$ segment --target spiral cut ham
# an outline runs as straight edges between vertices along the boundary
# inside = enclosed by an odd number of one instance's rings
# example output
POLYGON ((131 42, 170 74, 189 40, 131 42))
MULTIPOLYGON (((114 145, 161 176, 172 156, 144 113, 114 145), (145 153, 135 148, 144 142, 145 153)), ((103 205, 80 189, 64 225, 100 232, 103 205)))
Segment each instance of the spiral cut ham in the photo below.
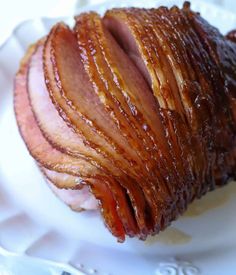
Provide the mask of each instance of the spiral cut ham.
POLYGON ((236 177, 236 57, 235 30, 225 36, 221 35, 218 30, 210 25, 198 13, 192 12, 187 1, 181 9, 177 7, 152 9, 125 8, 108 10, 103 18, 94 12, 86 13, 76 16, 73 30, 63 23, 56 24, 47 36, 39 41, 30 48, 22 61, 15 79, 15 91, 14 102, 16 117, 20 132, 30 153, 39 166, 53 192, 73 209, 78 211, 99 209, 107 227, 114 236, 122 243, 126 236, 137 237, 143 240, 149 235, 153 235, 164 229, 175 219, 186 210, 187 206, 195 199, 236 177))

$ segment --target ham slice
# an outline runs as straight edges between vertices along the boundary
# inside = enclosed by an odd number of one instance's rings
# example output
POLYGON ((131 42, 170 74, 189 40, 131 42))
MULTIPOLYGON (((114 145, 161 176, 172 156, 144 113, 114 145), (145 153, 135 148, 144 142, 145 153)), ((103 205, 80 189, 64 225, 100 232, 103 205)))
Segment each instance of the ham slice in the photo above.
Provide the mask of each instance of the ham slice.
POLYGON ((98 206, 98 203, 96 199, 91 194, 88 186, 86 186, 81 189, 77 190, 67 189, 63 189, 57 188, 54 184, 49 181, 48 180, 48 184, 57 197, 70 207, 72 210, 80 212, 80 211, 87 210, 97 210, 98 206))
POLYGON ((70 175, 63 173, 59 173, 45 168, 39 165, 40 170, 42 171, 46 178, 49 186, 58 198, 68 205, 71 209, 76 211, 91 210, 98 210, 99 206, 98 207, 98 202, 95 198, 91 193, 88 186, 84 185, 80 178, 70 175), (63 186, 67 186, 67 189, 63 188, 63 186))
POLYGON ((40 169, 48 180, 50 182, 55 185, 58 189, 79 189, 81 188, 83 183, 84 183, 82 178, 71 175, 70 174, 57 172, 53 170, 50 170, 44 167, 39 165, 39 167, 40 169))

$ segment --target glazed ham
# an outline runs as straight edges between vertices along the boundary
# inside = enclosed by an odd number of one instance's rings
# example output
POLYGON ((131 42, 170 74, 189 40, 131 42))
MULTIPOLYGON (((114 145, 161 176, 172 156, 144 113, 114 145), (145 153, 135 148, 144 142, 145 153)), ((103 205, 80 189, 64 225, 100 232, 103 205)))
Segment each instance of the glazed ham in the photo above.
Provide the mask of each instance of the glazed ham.
POLYGON ((103 18, 94 12, 86 13, 76 16, 73 30, 63 23, 56 24, 47 36, 30 48, 23 59, 15 80, 15 94, 14 101, 16 117, 21 135, 30 153, 46 178, 51 189, 57 196, 74 210, 100 210, 106 226, 121 243, 125 240, 125 236, 136 237, 143 240, 149 235, 155 234, 164 229, 183 212, 194 199, 199 198, 207 192, 225 184, 231 179, 236 177, 235 169, 236 165, 236 55, 235 32, 231 32, 226 36, 221 35, 218 30, 211 26, 197 13, 191 11, 189 3, 185 3, 181 10, 177 7, 152 9, 124 8, 108 10, 103 18))

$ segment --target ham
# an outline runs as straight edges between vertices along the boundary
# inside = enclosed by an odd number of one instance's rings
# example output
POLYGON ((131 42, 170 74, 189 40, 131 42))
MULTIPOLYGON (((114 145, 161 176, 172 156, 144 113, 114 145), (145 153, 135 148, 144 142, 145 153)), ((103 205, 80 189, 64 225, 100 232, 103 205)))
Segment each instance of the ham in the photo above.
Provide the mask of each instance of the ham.
POLYGON ((164 229, 183 212, 194 199, 199 198, 207 192, 225 184, 232 178, 236 177, 235 169, 236 159, 236 117, 235 112, 236 92, 236 57, 235 30, 225 36, 190 9, 189 4, 185 3, 182 9, 177 7, 152 9, 124 8, 108 10, 103 17, 94 12, 84 13, 75 17, 75 27, 71 29, 63 23, 59 23, 52 27, 47 37, 40 41, 26 53, 16 77, 14 98, 16 116, 20 132, 32 157, 36 160, 54 193, 74 210, 100 210, 106 226, 119 242, 123 242, 126 236, 138 238, 144 240, 149 235, 153 235, 164 229))

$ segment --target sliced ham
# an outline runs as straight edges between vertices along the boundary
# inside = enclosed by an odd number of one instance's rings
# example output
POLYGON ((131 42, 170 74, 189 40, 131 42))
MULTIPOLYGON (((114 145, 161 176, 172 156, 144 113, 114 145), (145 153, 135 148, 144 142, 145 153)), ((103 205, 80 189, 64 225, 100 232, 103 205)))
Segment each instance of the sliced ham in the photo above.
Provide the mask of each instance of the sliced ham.
MULTIPOLYGON (((158 183, 157 178, 164 177, 164 175, 160 175, 160 171, 153 168, 156 164, 155 158, 161 159, 157 148, 165 146, 164 135, 159 134, 159 139, 155 141, 155 133, 151 131, 153 127, 156 132, 160 133, 161 119, 159 114, 156 109, 156 103, 151 91, 140 73, 104 26, 101 19, 97 13, 88 13, 77 16, 75 29, 80 52, 83 64, 89 75, 91 81, 96 88, 96 92, 101 99, 108 110, 112 110, 112 116, 119 120, 123 131, 132 142, 135 138, 140 144, 133 144, 143 162, 143 168, 148 170, 143 172, 146 177, 138 181, 144 193, 146 199, 152 207, 153 213, 153 218, 156 224, 159 223, 161 218, 158 203, 162 198, 157 189, 162 189, 164 185, 158 183), (154 197, 158 192, 159 196, 154 197), (152 170, 153 175, 149 172, 152 170), (152 206, 156 204, 155 208, 152 206)), ((165 187, 162 192, 165 197, 168 191, 165 187)))
MULTIPOLYGON (((90 168, 94 169, 94 167, 82 160, 77 158, 75 159, 58 151, 49 144, 43 136, 34 117, 29 103, 29 99, 27 93, 27 76, 29 68, 29 61, 38 44, 35 48, 31 48, 22 62, 19 70, 16 76, 15 82, 14 101, 14 105, 17 122, 18 123, 21 135, 25 142, 30 153, 39 164, 48 169, 54 170, 58 172, 69 173, 72 175, 80 177, 85 166, 88 172, 90 168)), ((117 212, 117 206, 112 194, 105 182, 104 181, 90 178, 88 183, 95 197, 100 202, 100 206, 106 224, 111 231, 120 241, 124 240, 124 231, 123 226, 117 212)), ((95 172, 89 171, 89 177, 95 172)), ((62 186, 63 188, 67 188, 67 186, 62 186)))
MULTIPOLYGON (((76 108, 82 108, 82 113, 86 113, 89 111, 83 108, 89 103, 77 105, 82 100, 88 101, 91 96, 91 100, 98 100, 96 94, 91 90, 92 88, 89 83, 85 83, 86 78, 85 71, 75 64, 80 63, 79 54, 75 38, 69 29, 62 25, 58 25, 52 31, 45 45, 44 54, 44 65, 48 89, 51 94, 54 103, 57 108, 63 108, 63 112, 59 111, 60 115, 68 122, 67 119, 71 119, 73 120, 70 124, 73 128, 73 124, 77 130, 86 129, 83 133, 85 141, 89 143, 89 140, 101 140, 101 136, 97 135, 94 131, 93 124, 84 123, 78 115, 81 112, 76 108), (75 68, 75 71, 70 68, 72 66, 69 62, 71 57, 73 52, 75 56, 72 61, 77 60, 74 64, 75 68), (81 69, 85 78, 81 87, 81 81, 79 78, 81 69), (55 56, 53 57, 47 54, 51 46, 53 50, 50 53, 55 51, 55 56), (63 73, 60 76, 56 75, 58 83, 55 80, 55 71, 63 73), (68 52, 71 56, 70 58, 62 56, 68 52), (77 75, 75 79, 67 77, 73 74, 77 75), (63 67, 56 67, 54 63, 59 62, 58 64, 63 67), (86 86, 87 84, 88 90, 86 90, 87 96, 84 95, 86 86), (54 62, 52 62, 52 58, 56 58, 54 62), (69 72, 66 72, 65 68, 68 68, 69 72), (70 94, 65 94, 61 95, 61 94, 67 92, 70 94), (78 107, 73 107, 74 103, 78 107), (64 64, 64 60, 68 62, 64 64), (62 47, 63 44, 65 48, 62 47)), ((127 176, 124 175, 119 177, 119 181, 123 188, 125 188, 130 195, 134 208, 141 209, 148 207, 141 189, 134 189, 132 185, 134 184, 138 184, 138 181, 134 179, 132 184, 126 178, 127 176)), ((138 157, 129 151, 130 160, 128 163, 124 156, 128 152, 112 151, 119 160, 123 160, 122 163, 115 162, 120 169, 127 173, 127 169, 128 167, 131 174, 136 175, 140 172, 135 169, 132 173, 132 169, 138 157)), ((139 220, 140 225, 140 229, 143 235, 142 238, 145 238, 148 233, 148 222, 149 217, 146 217, 144 211, 140 210, 141 211, 134 212, 139 220)), ((125 139, 119 135, 118 129, 113 131, 101 116, 99 121, 99 111, 97 114, 96 121, 106 128, 106 133, 110 135, 110 133, 121 141, 125 139)), ((101 154, 105 144, 103 144, 99 151, 97 146, 96 149, 101 154)), ((103 142, 107 142, 105 138, 103 142)), ((98 104, 100 107, 101 103, 98 104)))
POLYGON ((132 174, 131 166, 137 166, 138 157, 136 153, 127 143, 120 133, 116 125, 109 119, 103 106, 94 92, 91 83, 89 83, 88 77, 82 66, 78 49, 78 45, 74 35, 64 24, 57 24, 51 31, 46 42, 44 52, 44 69, 46 78, 46 82, 50 95, 62 117, 67 121, 68 125, 81 135, 86 143, 108 158, 109 160, 122 169, 129 169, 132 174), (93 107, 91 110, 91 103, 93 107))
POLYGON ((56 24, 51 30, 48 36, 27 52, 16 75, 14 100, 16 116, 21 135, 25 142, 30 153, 37 162, 55 194, 74 210, 100 210, 106 226, 120 242, 124 241, 126 236, 143 239, 164 229, 183 212, 195 198, 199 198, 207 192, 227 183, 230 178, 235 178, 236 148, 236 84, 235 31, 224 36, 202 19, 200 15, 191 11, 188 2, 180 9, 175 6, 169 9, 164 7, 156 9, 123 8, 108 10, 103 18, 93 12, 77 15, 73 31, 63 23, 56 24))
POLYGON ((112 171, 115 175, 119 175, 119 170, 114 167, 111 167, 109 162, 102 156, 97 154, 96 151, 86 145, 79 135, 74 132, 65 122, 58 113, 50 98, 45 82, 44 78, 43 67, 43 62, 42 58, 43 54, 43 45, 40 45, 37 49, 35 53, 31 58, 30 67, 28 78, 28 89, 30 102, 36 119, 39 127, 46 139, 56 148, 60 151, 71 155, 75 157, 77 156, 86 158, 96 166, 102 169, 112 171))
POLYGON ((63 172, 78 176, 95 175, 97 171, 95 167, 91 165, 86 161, 82 159, 77 158, 73 158, 67 155, 62 153, 51 146, 44 137, 41 132, 39 128, 35 119, 29 103, 29 99, 27 93, 27 76, 29 67, 29 63, 24 63, 21 67, 19 72, 15 80, 15 93, 14 102, 15 110, 17 121, 20 126, 20 132, 26 144, 29 151, 34 159, 47 168, 60 172, 63 172))
MULTIPOLYGON (((154 37, 153 30, 155 28, 155 24, 142 16, 147 13, 147 10, 125 9, 115 9, 106 12, 104 19, 104 23, 136 65, 139 70, 145 77, 148 82, 150 87, 152 87, 152 92, 157 102, 156 112, 158 112, 161 117, 161 124, 158 124, 160 133, 161 131, 165 136, 162 151, 162 160, 164 155, 168 163, 167 167, 171 167, 167 173, 170 177, 170 182, 165 183, 164 186, 169 185, 168 189, 177 192, 174 190, 179 190, 181 184, 184 187, 183 182, 188 182, 192 179, 191 168, 188 163, 189 156, 186 156, 186 162, 183 166, 183 161, 181 157, 186 151, 186 149, 182 147, 181 136, 176 136, 176 129, 180 128, 175 124, 184 125, 184 121, 181 120, 181 116, 177 113, 173 113, 173 107, 166 105, 166 101, 170 102, 171 95, 166 95, 167 92, 171 92, 173 88, 169 87, 169 79, 167 79, 170 74, 172 82, 173 81, 173 77, 166 66, 166 61, 162 52, 157 53, 157 49, 160 50, 159 40, 154 37), (163 60, 162 62, 159 58, 160 53, 163 60), (174 181, 177 186, 172 186, 174 181), (189 166, 188 171, 184 168, 189 166), (167 69, 168 75, 164 73, 167 69)), ((185 129, 185 134, 189 135, 185 129)), ((159 133, 155 136, 159 138, 159 133)), ((192 196, 190 192, 188 196, 192 196)), ((165 167, 161 169, 165 170, 165 167)), ((185 143, 188 150, 187 144, 185 143)))

